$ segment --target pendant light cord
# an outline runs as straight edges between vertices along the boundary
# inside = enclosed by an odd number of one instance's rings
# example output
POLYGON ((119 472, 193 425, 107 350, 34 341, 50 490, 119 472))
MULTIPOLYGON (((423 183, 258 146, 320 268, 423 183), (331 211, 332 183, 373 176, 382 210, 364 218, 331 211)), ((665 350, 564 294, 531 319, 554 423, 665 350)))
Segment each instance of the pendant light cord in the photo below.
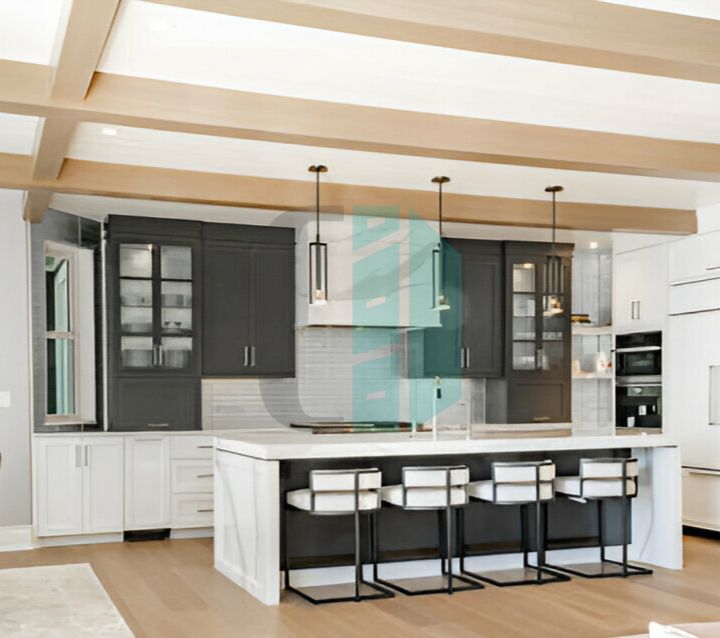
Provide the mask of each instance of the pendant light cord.
POLYGON ((442 221, 442 203, 443 183, 439 181, 438 187, 439 185, 438 196, 438 206, 439 228, 439 237, 441 241, 443 236, 442 221))
POLYGON ((555 255, 555 231, 557 218, 557 214, 555 210, 555 195, 557 194, 554 190, 553 193, 553 239, 552 252, 553 258, 555 255))
POLYGON ((320 171, 317 171, 316 174, 316 242, 320 243, 320 171))

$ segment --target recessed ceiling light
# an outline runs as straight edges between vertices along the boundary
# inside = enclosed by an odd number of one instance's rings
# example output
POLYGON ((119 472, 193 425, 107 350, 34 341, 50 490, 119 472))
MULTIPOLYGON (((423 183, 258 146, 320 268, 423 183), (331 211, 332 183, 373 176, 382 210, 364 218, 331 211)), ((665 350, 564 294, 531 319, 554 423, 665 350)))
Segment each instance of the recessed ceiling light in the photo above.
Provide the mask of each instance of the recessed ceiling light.
POLYGON ((105 126, 107 127, 102 127, 101 131, 103 135, 108 136, 116 136, 118 132, 117 128, 113 127, 105 126))
POLYGON ((597 249, 599 246, 598 242, 594 241, 591 241, 589 244, 589 248, 595 250, 593 249, 597 249))

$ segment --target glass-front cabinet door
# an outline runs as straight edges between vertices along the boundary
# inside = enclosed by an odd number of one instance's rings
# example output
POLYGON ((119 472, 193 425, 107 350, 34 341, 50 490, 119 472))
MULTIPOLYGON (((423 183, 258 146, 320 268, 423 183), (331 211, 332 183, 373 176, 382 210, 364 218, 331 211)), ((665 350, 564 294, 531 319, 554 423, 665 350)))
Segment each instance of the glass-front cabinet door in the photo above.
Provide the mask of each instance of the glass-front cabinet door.
POLYGON ((193 246, 178 244, 120 242, 117 247, 119 287, 119 369, 126 372, 159 370, 164 371, 190 371, 194 363, 195 338, 193 320, 194 315, 193 294, 193 246))
POLYGON ((511 327, 511 363, 513 372, 533 374, 544 373, 550 376, 562 376, 565 372, 570 331, 569 296, 566 292, 569 284, 569 260, 540 255, 512 256, 509 263, 511 327))

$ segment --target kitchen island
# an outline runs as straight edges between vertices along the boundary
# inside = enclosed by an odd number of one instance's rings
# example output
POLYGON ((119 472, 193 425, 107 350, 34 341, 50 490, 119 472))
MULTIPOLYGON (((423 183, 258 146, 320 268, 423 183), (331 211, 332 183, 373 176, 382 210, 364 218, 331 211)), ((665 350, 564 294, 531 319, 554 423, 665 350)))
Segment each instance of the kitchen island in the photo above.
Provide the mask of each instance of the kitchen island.
MULTIPOLYGON (((559 475, 575 474, 581 456, 634 456, 640 463, 639 494, 632 502, 630 559, 672 569, 682 569, 681 476, 679 449, 673 441, 662 434, 603 434, 575 427, 569 432, 473 431, 470 436, 457 432, 441 432, 435 441, 430 433, 336 434, 320 435, 282 428, 275 432, 239 432, 215 437, 215 568, 267 605, 280 603, 283 557, 282 534, 287 532, 293 568, 304 568, 293 574, 293 581, 301 586, 348 582, 353 578, 348 554, 351 541, 350 521, 343 517, 314 517, 292 510, 287 518, 287 529, 282 530, 285 491, 307 487, 310 469, 378 467, 383 471, 383 484, 398 483, 402 465, 468 464, 472 480, 489 479, 490 463, 497 460, 554 459, 559 475)), ((426 575, 437 569, 437 560, 432 553, 438 534, 433 512, 412 513, 384 508, 380 515, 380 557, 383 573, 392 577, 426 575)), ((472 503, 468 510, 470 536, 467 541, 474 551, 466 563, 472 569, 516 567, 521 559, 517 515, 482 503, 472 503)), ((558 563, 597 560, 594 509, 561 498, 551 504, 548 534, 548 561, 558 563)), ((619 531, 612 514, 608 517, 608 544, 618 543, 619 531)))

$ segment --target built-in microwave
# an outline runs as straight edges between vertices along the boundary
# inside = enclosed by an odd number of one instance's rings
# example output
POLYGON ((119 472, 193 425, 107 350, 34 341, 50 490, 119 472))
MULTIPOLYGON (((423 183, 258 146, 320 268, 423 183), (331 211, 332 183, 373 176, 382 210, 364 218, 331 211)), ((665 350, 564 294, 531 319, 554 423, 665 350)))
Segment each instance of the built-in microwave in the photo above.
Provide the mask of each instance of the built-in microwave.
POLYGON ((659 378, 662 373, 662 336, 660 331, 652 332, 617 335, 616 340, 616 377, 655 377, 659 378))

